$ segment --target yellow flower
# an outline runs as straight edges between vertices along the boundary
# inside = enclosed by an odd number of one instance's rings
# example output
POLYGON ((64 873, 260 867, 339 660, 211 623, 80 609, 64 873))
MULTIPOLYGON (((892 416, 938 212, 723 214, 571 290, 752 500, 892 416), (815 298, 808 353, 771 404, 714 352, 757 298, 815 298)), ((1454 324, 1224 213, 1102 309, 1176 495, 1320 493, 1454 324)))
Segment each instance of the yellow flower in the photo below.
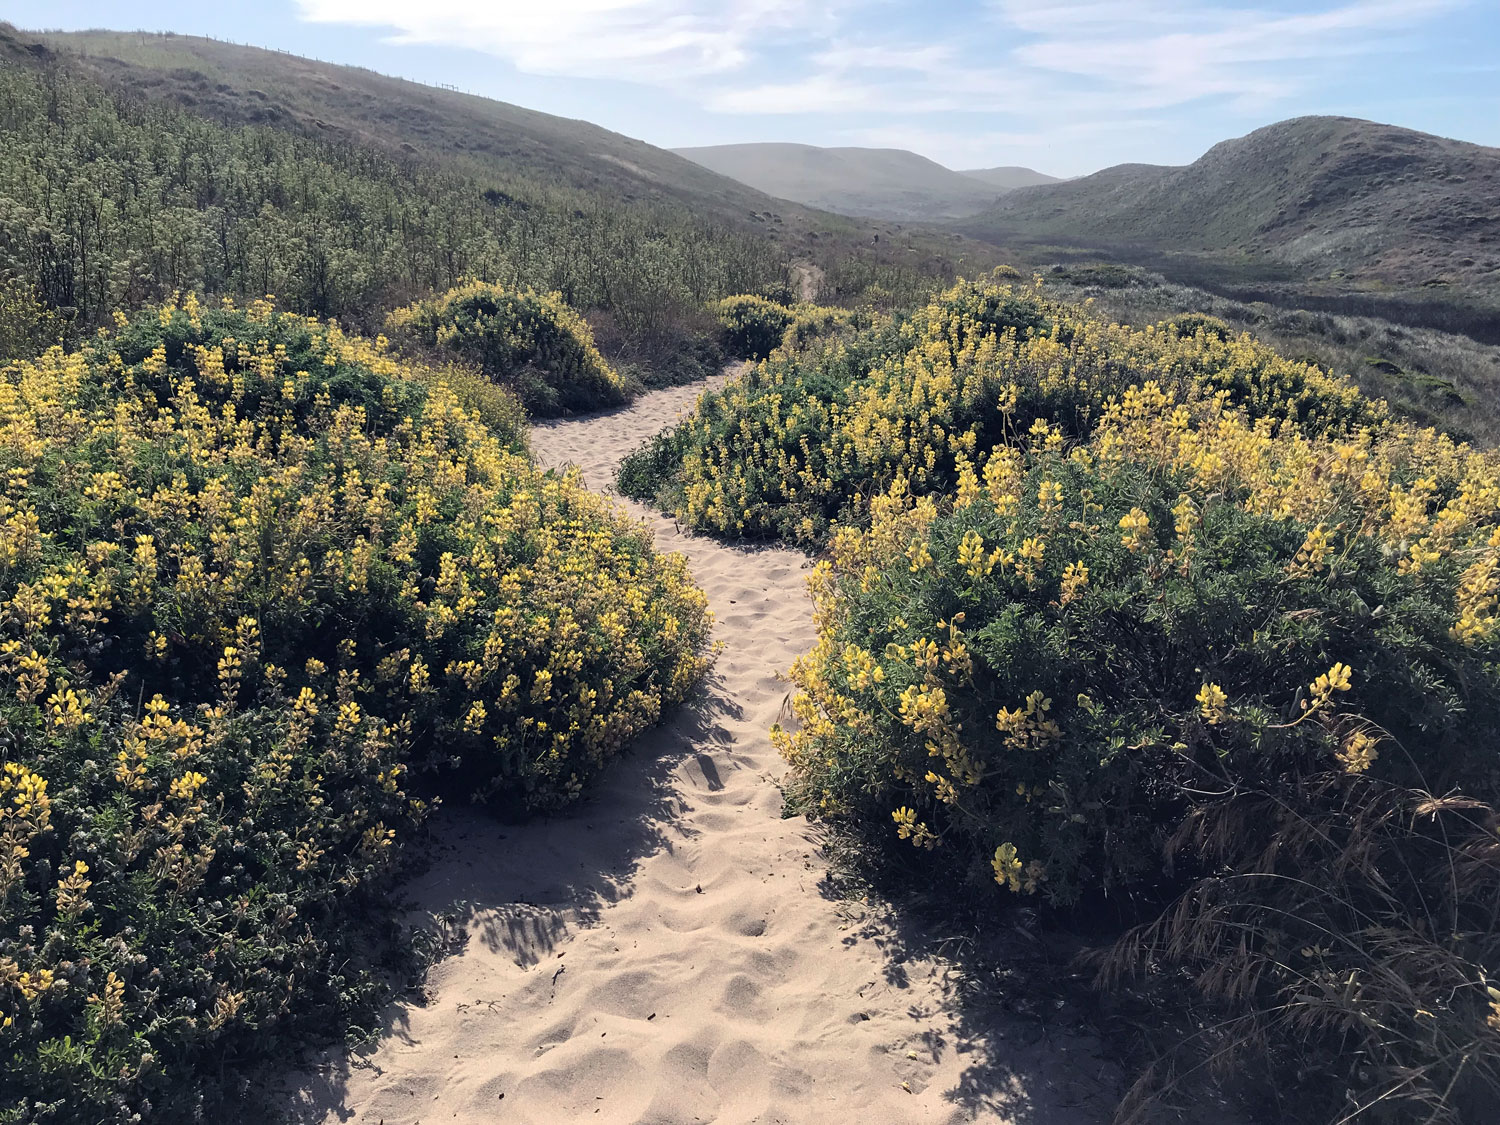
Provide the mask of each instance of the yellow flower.
POLYGON ((1059 604, 1066 606, 1080 598, 1089 582, 1089 568, 1080 560, 1066 565, 1060 587, 1059 604))
POLYGON ((1334 692, 1345 692, 1351 689, 1351 670, 1348 665, 1336 662, 1327 673, 1321 674, 1310 684, 1313 708, 1321 706, 1330 700, 1334 692))
POLYGON ((959 545, 958 556, 959 564, 971 578, 978 579, 988 574, 994 565, 995 559, 986 555, 982 536, 975 529, 968 529, 959 545))
POLYGON ((187 801, 193 799, 201 788, 207 781, 206 776, 195 771, 188 771, 171 782, 169 792, 171 798, 187 801))
POLYGON ((1378 740, 1362 730, 1353 732, 1335 755, 1347 773, 1355 774, 1367 771, 1379 757, 1377 748, 1378 740))
POLYGON ((1150 522, 1147 513, 1138 507, 1133 507, 1129 513, 1120 519, 1119 526, 1124 532, 1120 541, 1133 553, 1141 550, 1150 545, 1150 522))
POLYGON ((1328 558, 1332 550, 1332 542, 1328 529, 1321 523, 1308 533, 1288 571, 1295 576, 1308 576, 1316 574, 1326 568, 1328 558))
POLYGON ((1023 871, 1023 864, 1017 854, 1017 850, 1013 844, 1006 842, 997 847, 992 859, 992 866, 996 882, 1014 892, 1020 892, 1022 888, 1021 876, 1023 871))
POLYGON ((1200 712, 1203 718, 1211 724, 1217 724, 1229 717, 1227 695, 1217 684, 1205 682, 1195 697, 1200 706, 1200 712))

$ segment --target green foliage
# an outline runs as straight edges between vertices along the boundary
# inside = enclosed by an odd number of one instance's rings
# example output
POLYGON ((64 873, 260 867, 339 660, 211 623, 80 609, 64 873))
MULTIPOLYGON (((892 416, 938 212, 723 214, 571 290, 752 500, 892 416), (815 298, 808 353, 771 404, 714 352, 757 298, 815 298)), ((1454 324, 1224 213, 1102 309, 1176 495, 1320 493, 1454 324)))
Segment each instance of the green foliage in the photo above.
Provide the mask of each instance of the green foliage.
POLYGON ((725 347, 729 354, 741 358, 760 360, 766 358, 780 343, 783 335, 794 319, 792 312, 785 306, 755 295, 739 295, 724 298, 712 307, 723 330, 725 347))
POLYGON ((870 307, 888 312, 905 311, 926 304, 941 287, 951 282, 956 270, 940 268, 937 262, 892 262, 869 252, 855 250, 827 263, 819 292, 820 299, 851 306, 870 307))
POLYGON ((406 795, 412 776, 520 810, 564 805, 626 742, 687 693, 705 668, 709 615, 680 558, 656 556, 647 535, 571 478, 540 472, 518 450, 514 399, 480 396, 473 411, 440 370, 408 371, 383 350, 313 319, 275 312, 268 303, 206 311, 193 299, 147 313, 70 355, 58 349, 6 369, 0 384, 5 491, 0 532, 0 1028, 0 1120, 194 1119, 211 1108, 238 1067, 368 1016, 392 961, 382 889, 425 804, 406 795), (486 409, 511 429, 499 436, 479 420, 486 409))
POLYGON ((616 476, 616 484, 621 494, 644 503, 670 503, 670 499, 661 492, 680 465, 686 448, 692 439, 686 426, 678 426, 666 430, 652 436, 640 447, 623 458, 616 476))
POLYGON ((475 276, 517 289, 559 292, 575 308, 608 310, 631 340, 670 335, 709 300, 772 282, 781 274, 780 252, 765 238, 683 214, 680 208, 582 192, 543 178, 508 178, 470 164, 439 165, 366 146, 325 142, 288 129, 221 125, 192 113, 118 94, 60 65, 45 71, 21 65, 0 68, 0 198, 0 269, 36 286, 45 305, 76 309, 81 325, 105 324, 112 310, 166 297, 178 290, 253 298, 272 292, 295 310, 354 320, 371 329, 384 309, 475 276))
POLYGON ((61 342, 65 331, 65 321, 58 313, 41 304, 34 286, 10 278, 0 283, 0 361, 31 358, 51 346, 61 342))
POLYGON ((1200 326, 1190 336, 1168 327, 1140 332, 1100 322, 1080 309, 1048 300, 1037 291, 982 281, 961 283, 897 325, 878 318, 821 346, 779 352, 758 369, 702 400, 682 439, 680 468, 658 461, 651 493, 667 494, 678 515, 699 529, 730 536, 777 536, 813 545, 823 541, 833 520, 858 521, 870 496, 902 478, 916 494, 940 494, 954 486, 960 462, 1022 439, 1035 422, 1047 423, 1069 438, 1086 438, 1110 401, 1146 378, 1170 388, 1220 391, 1258 417, 1289 418, 1315 429, 1377 419, 1385 408, 1318 368, 1288 361, 1246 339, 1200 326))
POLYGON ((629 398, 625 383, 600 355, 588 324, 555 293, 511 292, 492 284, 474 281, 391 313, 386 329, 399 338, 452 353, 475 365, 493 381, 514 391, 532 416, 588 411, 621 404, 629 398))
POLYGON ((726 360, 725 354, 716 339, 709 336, 696 337, 688 336, 671 348, 649 351, 638 359, 625 360, 618 365, 621 376, 628 383, 633 382, 644 388, 659 389, 681 386, 703 381, 720 373, 726 360))
POLYGON ((1203 793, 1236 792, 1339 768, 1354 746, 1382 746, 1376 772, 1394 781, 1434 787, 1496 777, 1493 742, 1500 733, 1500 681, 1490 646, 1468 647, 1450 629, 1459 568, 1404 575, 1374 539, 1336 537, 1326 549, 1337 561, 1309 562, 1321 532, 1300 521, 1263 516, 1146 462, 1091 463, 1039 450, 1014 480, 992 472, 993 490, 944 514, 921 513, 875 527, 862 547, 840 555, 841 576, 822 600, 829 626, 800 678, 819 706, 793 756, 798 806, 874 824, 908 808, 911 831, 950 872, 993 882, 997 851, 1006 849, 1026 885, 1064 903, 1086 892, 1140 889, 1162 880, 1162 845, 1203 793), (1353 686, 1320 701, 1314 682, 1338 663, 1353 667, 1353 686))
POLYGON ((1052 277, 1082 287, 1097 287, 1107 289, 1124 289, 1147 284, 1147 275, 1141 269, 1116 263, 1101 262, 1077 265, 1053 265, 1050 271, 1052 277))

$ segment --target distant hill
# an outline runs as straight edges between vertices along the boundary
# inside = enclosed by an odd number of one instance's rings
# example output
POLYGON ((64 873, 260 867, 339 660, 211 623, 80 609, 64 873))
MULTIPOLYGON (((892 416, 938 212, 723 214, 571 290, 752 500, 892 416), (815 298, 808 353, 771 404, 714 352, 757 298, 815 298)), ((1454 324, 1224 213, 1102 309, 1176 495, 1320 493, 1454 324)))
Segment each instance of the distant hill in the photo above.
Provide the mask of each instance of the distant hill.
POLYGON ((229 124, 267 125, 431 159, 476 161, 542 183, 607 194, 624 201, 666 199, 724 219, 745 222, 753 215, 799 211, 661 148, 582 121, 553 116, 495 100, 387 76, 363 68, 326 63, 286 53, 192 36, 141 32, 87 31, 63 33, 17 33, 62 53, 99 76, 150 100, 163 101, 229 124))
POLYGON ((1257 286, 1284 292, 1315 308, 1322 298, 1366 296, 1373 305, 1447 306, 1460 311, 1469 331, 1500 343, 1500 150, 1352 118, 1303 116, 1218 144, 1189 166, 1120 165, 1087 177, 1005 193, 982 214, 955 224, 961 230, 1005 245, 1045 244, 1102 249, 1202 284, 1257 286))
POLYGON ((845 147, 828 148, 791 143, 754 143, 675 149, 677 153, 712 170, 777 197, 852 216, 916 221, 955 218, 975 214, 992 204, 1000 192, 1023 183, 1046 183, 1051 179, 1026 169, 995 169, 966 175, 907 150, 845 147))
MULTIPOLYGON (((965 269, 986 268, 1000 260, 991 246, 944 231, 876 222, 821 210, 765 193, 672 152, 583 121, 554 116, 483 97, 386 76, 364 68, 322 62, 282 52, 173 33, 98 31, 47 33, 20 31, 0 22, 0 59, 46 63, 48 52, 113 89, 228 124, 267 126, 324 141, 380 150, 398 157, 438 165, 486 182, 523 202, 541 190, 562 196, 583 193, 571 206, 587 211, 637 204, 669 207, 674 216, 767 236, 789 262, 809 264, 828 280, 827 298, 871 280, 871 270, 896 271, 912 285, 924 277, 951 277, 961 261, 965 269)), ((976 192, 983 204, 994 198, 982 187, 976 192)))
POLYGON ((1060 182, 1058 178, 1024 167, 1004 166, 984 169, 961 170, 960 174, 980 181, 1004 193, 1020 188, 1060 182))

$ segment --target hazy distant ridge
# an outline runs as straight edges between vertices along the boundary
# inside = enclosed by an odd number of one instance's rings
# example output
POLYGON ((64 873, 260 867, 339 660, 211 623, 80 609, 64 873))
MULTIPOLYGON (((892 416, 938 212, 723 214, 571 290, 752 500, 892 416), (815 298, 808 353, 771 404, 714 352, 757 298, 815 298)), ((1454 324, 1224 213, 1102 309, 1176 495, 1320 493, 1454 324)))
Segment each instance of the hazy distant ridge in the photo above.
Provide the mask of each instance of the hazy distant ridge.
POLYGON ((1021 186, 1052 182, 1054 178, 1023 168, 996 168, 966 173, 954 171, 923 156, 906 150, 847 147, 828 148, 791 143, 753 143, 677 149, 673 151, 707 168, 776 197, 853 216, 917 220, 949 219, 972 215, 991 205, 1000 193, 1021 186))
POLYGON ((1016 166, 1003 166, 983 169, 960 170, 960 174, 980 181, 1003 192, 1007 192, 1021 188, 1060 182, 1058 178, 1028 168, 1016 166))

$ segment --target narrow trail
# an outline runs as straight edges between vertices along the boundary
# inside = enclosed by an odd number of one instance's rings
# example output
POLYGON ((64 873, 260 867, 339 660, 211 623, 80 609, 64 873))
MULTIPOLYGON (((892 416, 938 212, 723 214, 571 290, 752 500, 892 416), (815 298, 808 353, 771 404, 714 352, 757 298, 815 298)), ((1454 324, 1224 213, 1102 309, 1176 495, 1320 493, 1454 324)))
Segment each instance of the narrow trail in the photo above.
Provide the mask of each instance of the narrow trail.
MULTIPOLYGON (((423 1002, 397 1005, 383 1039, 367 1054, 331 1056, 292 1091, 287 1103, 294 1121, 380 1123, 724 1123, 728 1125, 1108 1121, 1114 1083, 1097 1045, 989 1012, 982 1020, 956 1003, 954 972, 885 910, 828 896, 815 833, 802 818, 781 819, 780 760, 767 737, 789 691, 780 675, 814 640, 805 585, 807 557, 784 549, 741 550, 684 533, 669 518, 626 503, 653 530, 659 548, 685 553, 717 616, 717 637, 727 645, 699 699, 650 734, 598 779, 582 804, 567 814, 519 826, 498 825, 480 811, 447 808, 434 819, 440 854, 405 891, 417 909, 453 915, 458 950, 433 968, 423 1002)), ((543 464, 577 464, 591 489, 609 491, 620 458, 691 409, 704 385, 647 394, 628 410, 535 427, 532 446, 543 464)))

